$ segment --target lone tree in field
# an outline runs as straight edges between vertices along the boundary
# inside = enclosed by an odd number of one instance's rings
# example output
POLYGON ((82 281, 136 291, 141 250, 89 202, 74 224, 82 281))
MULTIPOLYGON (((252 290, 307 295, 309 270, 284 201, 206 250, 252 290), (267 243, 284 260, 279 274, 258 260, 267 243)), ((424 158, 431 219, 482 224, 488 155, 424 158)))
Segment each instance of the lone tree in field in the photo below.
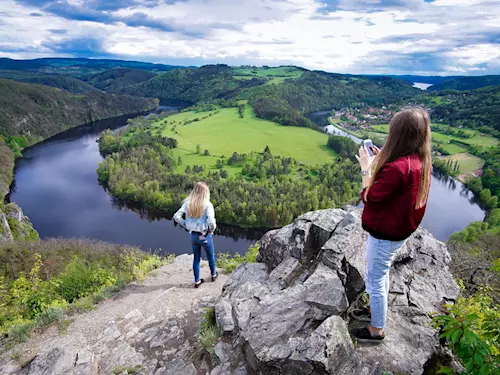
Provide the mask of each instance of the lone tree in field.
POLYGON ((208 150, 205 150, 204 153, 205 156, 209 156, 210 154, 208 150))

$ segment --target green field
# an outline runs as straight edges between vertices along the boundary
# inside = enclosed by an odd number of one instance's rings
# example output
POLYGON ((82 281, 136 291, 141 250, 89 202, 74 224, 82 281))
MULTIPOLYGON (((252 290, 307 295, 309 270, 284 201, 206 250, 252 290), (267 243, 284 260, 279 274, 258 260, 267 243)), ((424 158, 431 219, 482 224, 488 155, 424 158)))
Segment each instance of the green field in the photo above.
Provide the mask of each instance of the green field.
POLYGON ((302 77, 303 71, 294 67, 281 66, 283 67, 261 68, 234 68, 235 76, 250 76, 264 78, 280 77, 289 78, 297 78, 302 77))
MULTIPOLYGON (((251 107, 247 105, 244 112, 245 117, 241 118, 236 108, 224 108, 217 111, 203 112, 185 112, 173 115, 155 122, 153 128, 165 136, 177 139, 179 143, 178 147, 175 151, 176 155, 180 155, 182 159, 182 165, 178 168, 183 171, 187 165, 205 165, 215 169, 216 161, 222 157, 226 160, 235 152, 240 153, 262 152, 268 145, 274 155, 290 157, 306 165, 315 165, 328 163, 334 161, 335 152, 327 147, 328 136, 319 132, 305 128, 283 126, 269 121, 257 118, 251 107), (202 154, 196 154, 196 145, 200 145, 202 154), (196 118, 200 120, 184 125, 185 121, 191 121, 196 118), (209 150, 210 156, 203 155, 205 150, 209 150)), ((229 173, 238 173, 241 167, 228 168, 229 173)))
MULTIPOLYGON (((439 143, 445 150, 451 154, 457 154, 467 152, 467 146, 450 142, 453 141, 463 142, 470 145, 488 147, 497 145, 500 141, 490 136, 483 136, 479 131, 470 129, 463 129, 468 132, 474 134, 474 136, 470 138, 460 138, 458 137, 440 133, 436 131, 432 131, 432 138, 434 143, 439 143)), ((389 124, 384 124, 380 125, 371 125, 377 132, 387 133, 389 128, 389 124)), ((447 126, 443 124, 438 124, 441 126, 447 126)))
POLYGON ((238 80, 242 80, 251 79, 255 77, 260 78, 269 78, 269 81, 265 84, 278 84, 282 83, 287 79, 295 79, 299 78, 303 75, 303 71, 294 67, 290 67, 282 66, 283 67, 262 68, 264 67, 254 68, 234 68, 233 70, 235 74, 233 77, 238 80))
POLYGON ((482 168, 484 165, 484 160, 468 153, 460 153, 462 154, 457 154, 445 157, 442 159, 451 159, 453 162, 458 161, 460 168, 460 174, 468 174, 482 168))

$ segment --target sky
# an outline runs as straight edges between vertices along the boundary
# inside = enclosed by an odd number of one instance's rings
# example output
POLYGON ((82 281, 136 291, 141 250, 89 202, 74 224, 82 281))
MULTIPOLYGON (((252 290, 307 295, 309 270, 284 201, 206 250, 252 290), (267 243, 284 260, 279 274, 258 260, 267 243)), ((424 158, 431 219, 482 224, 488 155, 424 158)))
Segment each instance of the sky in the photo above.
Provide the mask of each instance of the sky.
POLYGON ((444 75, 469 75, 500 74, 500 0, 218 0, 0 0, 0 56, 18 59, 45 57, 77 57, 110 58, 154 62, 176 65, 201 65, 215 63, 234 65, 296 65, 311 69, 342 73, 444 75))

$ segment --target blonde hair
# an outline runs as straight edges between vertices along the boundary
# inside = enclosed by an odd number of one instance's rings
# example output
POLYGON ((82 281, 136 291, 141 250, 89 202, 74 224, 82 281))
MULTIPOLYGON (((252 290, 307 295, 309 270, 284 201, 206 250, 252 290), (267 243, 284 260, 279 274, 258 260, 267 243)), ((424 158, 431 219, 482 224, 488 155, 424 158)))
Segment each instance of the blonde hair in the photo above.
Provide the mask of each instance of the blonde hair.
POLYGON ((382 149, 376 158, 375 169, 366 191, 366 195, 369 189, 375 182, 377 175, 385 164, 392 162, 401 157, 418 154, 422 164, 422 171, 417 194, 415 208, 418 209, 426 206, 430 188, 432 163, 431 148, 431 137, 430 120, 429 115, 425 109, 418 107, 409 107, 403 109, 394 116, 390 124, 388 137, 382 149))
POLYGON ((189 217, 196 218, 200 218, 204 213, 210 201, 210 192, 208 186, 202 182, 197 182, 190 194, 185 201, 188 202, 188 213, 189 217))

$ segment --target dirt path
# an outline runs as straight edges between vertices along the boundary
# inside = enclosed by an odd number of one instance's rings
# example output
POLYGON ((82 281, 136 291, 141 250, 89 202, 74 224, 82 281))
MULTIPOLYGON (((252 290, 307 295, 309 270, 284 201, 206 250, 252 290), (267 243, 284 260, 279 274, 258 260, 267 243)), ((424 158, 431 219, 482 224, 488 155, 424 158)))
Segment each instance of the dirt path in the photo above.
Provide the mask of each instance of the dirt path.
MULTIPOLYGON (((199 348, 196 338, 198 322, 204 308, 211 306, 220 294, 228 276, 220 275, 216 283, 207 282, 197 289, 193 288, 192 273, 192 256, 183 255, 176 258, 173 264, 162 267, 140 284, 131 284, 112 298, 101 303, 92 311, 70 317, 73 321, 63 335, 55 325, 10 352, 0 363, 0 374, 75 374, 88 375, 121 373, 125 374, 134 370, 138 374, 195 374, 208 371, 209 364, 205 358, 194 358, 199 348), (167 369, 175 357, 175 368, 167 369), (23 369, 19 366, 28 363, 23 369)), ((210 273, 206 261, 202 266, 202 277, 208 278, 210 273)))

